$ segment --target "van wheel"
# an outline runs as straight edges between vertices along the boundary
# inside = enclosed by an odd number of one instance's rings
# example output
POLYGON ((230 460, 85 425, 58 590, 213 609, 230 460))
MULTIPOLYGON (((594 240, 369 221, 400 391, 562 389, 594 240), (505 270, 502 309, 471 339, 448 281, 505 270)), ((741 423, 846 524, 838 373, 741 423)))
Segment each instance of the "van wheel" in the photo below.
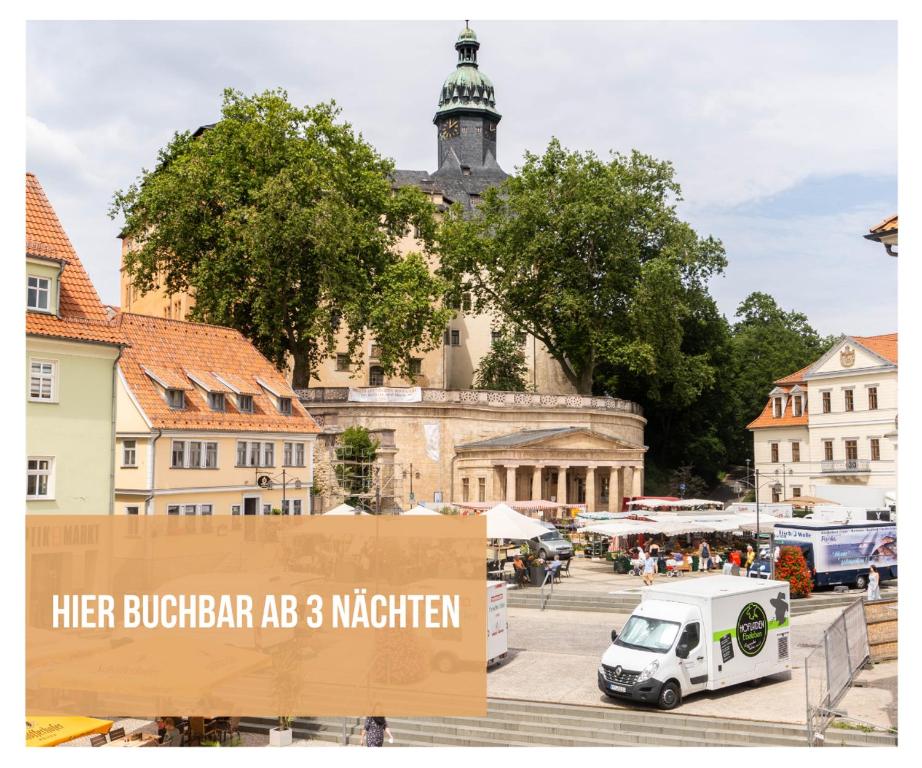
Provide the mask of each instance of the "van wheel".
POLYGON ((676 708, 681 702, 681 695, 679 687, 675 682, 670 681, 663 685, 659 695, 657 703, 660 709, 669 710, 676 708))
POLYGON ((855 581, 855 588, 860 589, 865 589, 867 585, 867 577, 863 575, 858 575, 855 581))

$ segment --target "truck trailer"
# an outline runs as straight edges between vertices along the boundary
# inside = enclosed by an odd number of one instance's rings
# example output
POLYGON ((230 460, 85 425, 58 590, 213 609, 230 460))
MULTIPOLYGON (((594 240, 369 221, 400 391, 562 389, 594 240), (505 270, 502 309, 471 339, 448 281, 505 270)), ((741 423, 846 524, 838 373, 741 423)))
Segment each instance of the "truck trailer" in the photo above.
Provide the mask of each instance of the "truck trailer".
POLYGON ((795 519, 774 525, 774 539, 776 547, 799 546, 803 552, 815 586, 820 587, 844 584, 862 589, 866 586, 870 564, 876 565, 881 582, 897 578, 897 530, 894 522, 860 520, 840 522, 818 519, 795 519))
POLYGON ((674 709, 688 695, 705 690, 716 690, 790 670, 790 613, 789 584, 785 581, 747 579, 739 576, 716 575, 700 579, 674 582, 668 585, 650 587, 644 590, 642 600, 619 633, 612 631, 612 643, 603 654, 598 670, 598 687, 606 696, 656 705, 663 709, 674 709))

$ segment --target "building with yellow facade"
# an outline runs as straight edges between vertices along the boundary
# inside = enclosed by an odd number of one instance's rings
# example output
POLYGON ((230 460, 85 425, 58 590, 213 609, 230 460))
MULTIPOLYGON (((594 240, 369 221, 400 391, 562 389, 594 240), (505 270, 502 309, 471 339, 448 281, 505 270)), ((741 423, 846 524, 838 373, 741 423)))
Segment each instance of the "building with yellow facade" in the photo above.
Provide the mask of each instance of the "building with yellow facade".
POLYGON ((233 329, 121 312, 113 322, 128 345, 118 365, 115 482, 115 510, 117 514, 225 515, 289 514, 310 514, 313 479, 313 446, 318 428, 282 375, 243 336, 233 329))

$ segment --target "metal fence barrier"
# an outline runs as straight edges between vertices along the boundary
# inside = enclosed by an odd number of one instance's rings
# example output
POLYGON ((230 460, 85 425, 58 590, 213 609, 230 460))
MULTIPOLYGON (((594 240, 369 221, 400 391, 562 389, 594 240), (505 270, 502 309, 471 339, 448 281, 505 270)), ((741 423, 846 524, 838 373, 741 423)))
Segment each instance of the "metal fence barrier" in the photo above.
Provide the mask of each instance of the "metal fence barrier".
POLYGON ((821 745, 825 738, 825 731, 834 717, 839 714, 835 708, 851 685, 857 672, 869 661, 869 645, 863 598, 857 600, 843 611, 824 633, 821 644, 809 653, 804 661, 807 735, 809 746, 821 745))

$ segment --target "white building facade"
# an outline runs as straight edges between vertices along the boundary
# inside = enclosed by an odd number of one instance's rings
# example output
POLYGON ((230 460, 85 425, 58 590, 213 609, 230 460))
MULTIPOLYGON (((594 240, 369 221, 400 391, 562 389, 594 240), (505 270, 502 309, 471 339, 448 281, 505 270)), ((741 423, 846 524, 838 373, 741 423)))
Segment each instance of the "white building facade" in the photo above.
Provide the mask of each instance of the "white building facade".
POLYGON ((898 340, 896 333, 869 337, 843 337, 821 358, 802 370, 776 381, 762 414, 749 425, 754 441, 754 466, 759 472, 759 501, 767 503, 807 496, 823 498, 848 506, 881 508, 895 503, 897 476, 897 416, 898 340))

